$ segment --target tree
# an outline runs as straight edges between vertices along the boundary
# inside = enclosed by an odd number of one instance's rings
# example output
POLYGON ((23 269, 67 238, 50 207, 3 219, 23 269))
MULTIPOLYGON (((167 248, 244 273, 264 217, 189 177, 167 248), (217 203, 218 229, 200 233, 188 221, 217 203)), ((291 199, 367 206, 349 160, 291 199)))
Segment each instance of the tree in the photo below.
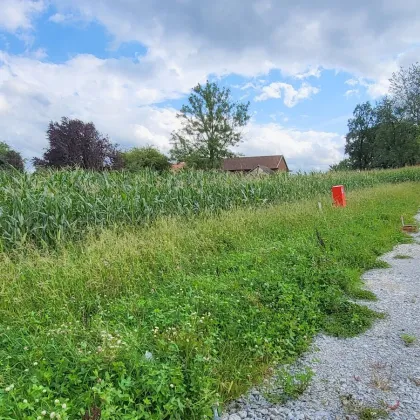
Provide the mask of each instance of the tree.
POLYGON ((241 140, 242 135, 239 129, 247 124, 250 118, 248 113, 249 103, 240 103, 232 101, 230 90, 226 88, 221 88, 216 84, 208 81, 205 85, 198 84, 192 91, 188 99, 188 105, 183 105, 177 117, 181 120, 182 128, 172 133, 172 144, 171 157, 178 162, 185 161, 189 166, 201 168, 220 168, 222 158, 235 156, 230 148, 238 144, 241 140))
POLYGON ((49 147, 44 154, 43 159, 34 158, 33 162, 36 167, 69 168, 79 167, 85 169, 99 170, 110 169, 119 169, 122 165, 122 159, 116 145, 112 144, 107 137, 99 133, 92 122, 86 123, 77 119, 70 119, 63 117, 60 122, 50 122, 47 132, 47 136, 49 143, 49 147))
POLYGON ((376 114, 369 101, 362 104, 357 105, 353 113, 353 117, 348 122, 349 131, 346 137, 345 153, 349 155, 349 159, 351 166, 355 169, 366 169, 372 166, 374 147, 376 124, 376 114))
POLYGON ((144 168, 150 168, 159 171, 163 171, 169 169, 170 165, 168 157, 161 153, 155 148, 151 146, 139 148, 134 148, 126 152, 122 153, 122 157, 124 164, 124 168, 130 171, 138 171, 144 168))
POLYGON ((373 166, 383 168, 394 168, 416 164, 419 160, 420 156, 419 137, 419 127, 404 117, 404 110, 396 105, 395 101, 389 97, 386 97, 376 105, 377 126, 376 130, 373 160, 373 166))
POLYGON ((416 63, 407 68, 401 67, 399 71, 393 74, 390 80, 390 93, 397 106, 402 109, 407 119, 418 125, 420 124, 420 67, 419 63, 416 63))
POLYGON ((20 171, 24 171, 24 161, 20 153, 12 149, 4 142, 0 142, 0 170, 5 170, 13 168, 20 171))
POLYGON ((336 171, 334 172, 341 171, 347 171, 352 169, 352 166, 349 159, 348 158, 341 160, 339 163, 332 165, 329 166, 330 171, 336 171))

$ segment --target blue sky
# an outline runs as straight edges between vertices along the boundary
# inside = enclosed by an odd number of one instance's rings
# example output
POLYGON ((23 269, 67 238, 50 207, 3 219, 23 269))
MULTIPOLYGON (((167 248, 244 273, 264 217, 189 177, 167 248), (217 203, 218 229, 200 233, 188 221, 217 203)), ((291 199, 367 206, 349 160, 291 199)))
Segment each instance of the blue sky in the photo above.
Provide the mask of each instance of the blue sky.
POLYGON ((238 151, 246 155, 283 153, 294 170, 325 169, 342 158, 348 119, 357 103, 368 100, 375 101, 386 93, 391 72, 417 61, 419 54, 420 22, 418 8, 414 0, 408 0, 401 6, 390 0, 355 1, 338 5, 335 1, 215 0, 211 3, 203 0, 122 1, 56 0, 0 0, 0 140, 8 142, 27 158, 40 155, 46 146, 45 131, 50 120, 58 120, 62 115, 94 122, 99 129, 124 148, 152 144, 167 153, 171 131, 178 127, 176 113, 193 86, 210 78, 230 88, 235 99, 251 102, 252 118, 238 151))

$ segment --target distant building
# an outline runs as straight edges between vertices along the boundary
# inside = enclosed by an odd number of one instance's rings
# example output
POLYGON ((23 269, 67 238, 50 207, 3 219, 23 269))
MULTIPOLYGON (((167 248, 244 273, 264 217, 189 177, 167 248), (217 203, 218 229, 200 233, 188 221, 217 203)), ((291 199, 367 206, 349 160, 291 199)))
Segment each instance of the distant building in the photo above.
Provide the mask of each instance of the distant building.
POLYGON ((247 173, 252 171, 258 174, 262 173, 269 174, 273 172, 289 172, 288 167, 283 155, 274 155, 270 156, 241 157, 226 159, 223 160, 223 164, 222 166, 223 170, 231 172, 240 172, 247 173))
POLYGON ((186 167, 186 163, 184 162, 179 162, 181 163, 172 164, 171 166, 171 170, 172 172, 176 172, 185 168, 186 167))

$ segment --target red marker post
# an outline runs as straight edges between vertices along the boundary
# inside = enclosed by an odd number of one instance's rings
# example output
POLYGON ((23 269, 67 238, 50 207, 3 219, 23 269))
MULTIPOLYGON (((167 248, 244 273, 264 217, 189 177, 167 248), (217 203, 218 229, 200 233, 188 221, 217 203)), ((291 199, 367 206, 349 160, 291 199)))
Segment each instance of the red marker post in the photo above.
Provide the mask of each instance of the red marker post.
POLYGON ((332 187, 332 191, 333 205, 337 207, 346 207, 346 198, 345 194, 344 187, 343 185, 337 185, 339 186, 334 186, 332 187))

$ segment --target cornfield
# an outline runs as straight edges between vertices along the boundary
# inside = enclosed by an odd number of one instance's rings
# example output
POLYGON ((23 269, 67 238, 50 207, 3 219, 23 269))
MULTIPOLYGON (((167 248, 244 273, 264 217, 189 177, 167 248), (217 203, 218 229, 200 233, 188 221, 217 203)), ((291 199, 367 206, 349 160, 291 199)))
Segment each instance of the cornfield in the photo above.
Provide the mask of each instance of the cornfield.
POLYGON ((140 225, 151 222, 158 217, 176 215, 188 217, 203 213, 214 214, 220 211, 242 207, 293 201, 328 194, 332 185, 343 184, 348 191, 380 184, 420 180, 420 167, 402 169, 360 172, 343 172, 300 174, 278 174, 272 177, 256 178, 216 172, 190 172, 159 174, 148 171, 135 174, 123 172, 111 172, 95 173, 81 170, 39 173, 32 174, 0 173, 0 250, 10 249, 28 243, 43 247, 54 247, 63 242, 82 238, 89 230, 119 225, 140 225))

